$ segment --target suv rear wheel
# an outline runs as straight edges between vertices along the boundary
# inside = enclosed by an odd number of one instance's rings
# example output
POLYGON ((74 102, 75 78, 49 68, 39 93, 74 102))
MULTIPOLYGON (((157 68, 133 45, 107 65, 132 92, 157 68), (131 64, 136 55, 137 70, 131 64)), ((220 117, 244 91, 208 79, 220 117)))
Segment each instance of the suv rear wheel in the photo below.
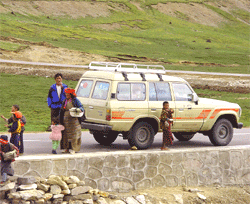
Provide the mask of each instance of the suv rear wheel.
POLYGON ((192 139, 194 137, 195 133, 189 133, 191 134, 185 133, 181 133, 177 132, 179 133, 174 133, 174 136, 180 141, 188 141, 192 139))
POLYGON ((106 146, 108 146, 114 142, 118 136, 118 133, 116 132, 109 132, 108 134, 104 134, 101 132, 94 132, 93 135, 96 141, 100 144, 106 146))
POLYGON ((231 142, 233 135, 233 127, 230 121, 226 119, 222 119, 218 120, 212 129, 210 135, 209 133, 209 138, 212 144, 216 146, 225 146, 231 142))
POLYGON ((128 141, 131 147, 134 146, 135 146, 139 149, 145 149, 149 148, 152 144, 154 140, 154 137, 155 133, 152 126, 146 122, 139 122, 133 127, 128 136, 128 141))

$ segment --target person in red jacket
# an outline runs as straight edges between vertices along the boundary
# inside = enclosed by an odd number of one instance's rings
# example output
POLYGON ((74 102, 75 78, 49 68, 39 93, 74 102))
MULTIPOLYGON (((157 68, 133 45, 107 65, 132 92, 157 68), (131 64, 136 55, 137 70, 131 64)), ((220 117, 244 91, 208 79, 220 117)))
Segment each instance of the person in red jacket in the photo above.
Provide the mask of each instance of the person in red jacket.
POLYGON ((1 170, 2 182, 0 183, 3 183, 7 181, 7 175, 13 176, 14 174, 14 170, 11 166, 11 162, 16 161, 13 159, 7 159, 5 156, 5 154, 10 152, 15 151, 16 157, 20 156, 19 155, 19 151, 18 148, 14 145, 8 142, 8 136, 6 135, 1 135, 0 138, 0 152, 1 166, 1 170))

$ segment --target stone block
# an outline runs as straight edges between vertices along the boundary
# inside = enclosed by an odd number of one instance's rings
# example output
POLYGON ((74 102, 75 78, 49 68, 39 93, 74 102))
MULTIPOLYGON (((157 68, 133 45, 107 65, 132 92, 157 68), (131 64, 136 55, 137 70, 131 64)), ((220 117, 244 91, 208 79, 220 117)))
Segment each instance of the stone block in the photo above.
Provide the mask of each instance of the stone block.
POLYGON ((172 173, 172 169, 169 165, 162 163, 160 163, 158 167, 158 170, 159 174, 160 174, 164 176, 168 175, 172 173))
POLYGON ((247 168, 250 167, 250 148, 246 150, 243 150, 243 168, 247 168))
POLYGON ((131 155, 131 159, 130 164, 131 168, 135 170, 139 170, 143 169, 146 165, 146 157, 142 155, 131 155))
POLYGON ((144 179, 144 172, 142 171, 134 171, 133 174, 132 178, 133 182, 137 183, 138 182, 144 179))
POLYGON ((160 160, 160 159, 159 155, 154 153, 155 154, 148 154, 147 157, 147 165, 156 166, 159 164, 160 160))
POLYGON ((175 176, 180 177, 184 175, 184 171, 182 166, 180 165, 173 165, 172 170, 172 172, 175 176))
POLYGON ((218 166, 219 162, 219 155, 217 151, 213 151, 209 152, 203 152, 199 153, 201 159, 205 166, 211 167, 218 166))
POLYGON ((74 170, 76 167, 76 162, 77 164, 76 159, 68 159, 68 170, 74 170))
POLYGON ((119 169, 119 176, 120 176, 130 179, 132 176, 132 169, 130 167, 127 167, 119 169))
POLYGON ((187 187, 188 186, 198 186, 198 175, 197 174, 193 172, 190 172, 186 174, 187 187))
POLYGON ((27 173, 28 173, 29 170, 31 165, 30 164, 29 162, 25 161, 14 161, 16 162, 12 162, 14 163, 12 164, 15 171, 15 174, 21 176, 27 173))
POLYGON ((53 165, 51 160, 50 160, 42 159, 44 160, 34 161, 30 161, 30 169, 35 170, 38 174, 40 177, 47 178, 50 174, 50 172, 52 172, 53 165))
POLYGON ((242 151, 231 151, 231 162, 230 160, 231 164, 231 170, 235 171, 243 168, 243 156, 241 152, 242 151))
POLYGON ((67 160, 61 159, 57 160, 53 160, 53 171, 52 169, 53 174, 58 175, 66 175, 67 173, 67 160))
POLYGON ((236 183, 236 177, 235 172, 227 169, 223 171, 223 178, 222 180, 223 184, 227 185, 231 185, 236 183))
POLYGON ((100 170, 93 168, 89 168, 89 170, 87 174, 87 178, 88 177, 92 179, 98 179, 102 177, 102 174, 100 170))
POLYGON ((246 168, 248 169, 243 169, 242 173, 242 177, 241 180, 242 178, 242 183, 246 185, 250 185, 250 168, 246 168))
POLYGON ((211 167, 210 169, 212 174, 211 181, 210 180, 211 184, 221 184, 222 182, 223 173, 223 169, 219 167, 211 167))
POLYGON ((62 191, 60 186, 58 185, 53 184, 53 185, 50 186, 50 193, 54 195, 61 194, 61 190, 62 191))
POLYGON ((153 178, 152 181, 152 187, 161 187, 165 186, 166 180, 165 182, 165 178, 161 175, 158 174, 158 175, 153 178))
POLYGON ((67 173, 68 176, 72 175, 77 177, 81 180, 84 180, 85 178, 85 174, 84 174, 77 170, 68 170, 67 173))
POLYGON ((104 163, 103 159, 98 157, 93 157, 89 158, 89 166, 92 167, 96 168, 97 169, 102 170, 104 163))
POLYGON ((103 170, 103 175, 104 177, 108 177, 117 176, 118 174, 118 170, 116 168, 104 167, 103 170))
POLYGON ((110 179, 111 185, 111 191, 122 192, 128 192, 132 190, 134 190, 134 186, 133 182, 129 180, 124 178, 114 177, 110 179))
POLYGON ((151 181, 150 179, 145 179, 141 181, 136 184, 136 189, 145 189, 153 187, 151 186, 151 184, 152 186, 151 181))
POLYGON ((212 172, 210 168, 206 167, 202 169, 200 169, 202 170, 198 172, 198 176, 199 184, 202 185, 210 185, 212 180, 212 172))
POLYGON ((36 181, 35 177, 18 177, 17 180, 18 185, 20 185, 33 184, 35 181, 36 183, 36 181))
POLYGON ((84 194, 88 192, 88 191, 92 189, 92 187, 88 186, 80 186, 73 188, 71 191, 71 195, 76 196, 74 195, 84 194))
POLYGON ((106 158, 105 156, 104 162, 104 166, 107 167, 111 168, 115 168, 117 164, 117 161, 115 157, 113 156, 107 156, 106 158))
POLYGON ((219 166, 223 169, 229 169, 230 167, 230 153, 227 151, 223 151, 219 152, 219 166))
POLYGON ((183 154, 181 153, 174 153, 172 156, 172 158, 173 164, 177 165, 181 163, 183 160, 183 154))
POLYGON ((110 183, 108 179, 106 178, 101 178, 103 179, 99 179, 97 182, 97 185, 98 189, 102 191, 107 190, 111 189, 110 188, 110 183))
POLYGON ((97 188, 97 184, 94 180, 87 178, 83 181, 85 181, 85 185, 88 186, 89 186, 95 189, 97 188))
POLYGON ((169 153, 163 152, 162 154, 161 152, 159 158, 160 156, 160 163, 167 164, 167 165, 171 165, 173 160, 173 155, 169 153))
POLYGON ((147 166, 145 169, 145 176, 148 178, 152 178, 156 176, 157 174, 157 167, 151 166, 147 166))
POLYGON ((166 182, 166 186, 173 187, 178 186, 178 177, 170 175, 165 177, 166 182))
POLYGON ((122 156, 124 155, 120 156, 117 158, 117 167, 120 168, 128 167, 130 163, 130 157, 126 155, 127 156, 122 156))
MULTIPOLYGON (((78 158, 76 164, 76 169, 74 170, 78 170, 80 173, 85 174, 87 173, 88 169, 89 163, 88 159, 84 158, 78 158)), ((99 166, 101 170, 102 166, 101 164, 97 165, 99 164, 93 164, 96 165, 98 168, 99 166)), ((94 160, 96 159, 91 158, 94 160)), ((97 161, 99 161, 98 159, 97 161)))

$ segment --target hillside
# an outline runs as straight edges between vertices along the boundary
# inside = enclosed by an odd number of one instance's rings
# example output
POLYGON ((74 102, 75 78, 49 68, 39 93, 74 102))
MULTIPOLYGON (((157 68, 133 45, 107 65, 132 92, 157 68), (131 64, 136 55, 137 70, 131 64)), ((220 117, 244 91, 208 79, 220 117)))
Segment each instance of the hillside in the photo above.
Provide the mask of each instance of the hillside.
POLYGON ((1 23, 0 44, 1 53, 0 58, 7 59, 73 64, 87 64, 91 61, 132 61, 146 63, 160 63, 170 69, 180 69, 204 71, 219 71, 241 73, 249 73, 249 21, 250 4, 248 0, 174 0, 122 1, 49 1, 35 1, 23 0, 13 1, 5 0, 0 2, 1 23))

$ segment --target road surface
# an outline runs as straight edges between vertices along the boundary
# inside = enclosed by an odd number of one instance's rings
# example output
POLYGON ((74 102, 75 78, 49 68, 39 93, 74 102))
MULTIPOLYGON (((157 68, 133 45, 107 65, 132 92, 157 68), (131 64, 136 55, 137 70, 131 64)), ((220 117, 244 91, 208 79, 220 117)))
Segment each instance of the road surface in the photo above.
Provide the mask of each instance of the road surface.
MULTIPOLYGON (((46 132, 42 133, 24 133, 24 145, 25 151, 24 155, 50 154, 52 150, 52 143, 49 137, 50 133, 46 132)), ((111 145, 107 147, 100 145, 96 142, 91 134, 87 131, 82 131, 82 141, 81 152, 107 152, 125 150, 129 150, 130 148, 127 140, 123 140, 123 137, 118 137, 115 142, 111 145)), ((211 143, 208 137, 197 133, 190 141, 184 142, 179 142, 176 138, 173 143, 172 149, 176 149, 204 147, 215 147, 211 143)), ((241 129, 234 129, 234 136, 231 142, 228 146, 246 145, 250 145, 250 128, 245 128, 241 129)), ((147 150, 159 150, 161 146, 162 142, 162 133, 158 133, 155 137, 154 144, 147 150)), ((61 153, 59 149, 58 149, 57 153, 61 153)), ((147 151, 146 149, 142 151, 147 151)))

